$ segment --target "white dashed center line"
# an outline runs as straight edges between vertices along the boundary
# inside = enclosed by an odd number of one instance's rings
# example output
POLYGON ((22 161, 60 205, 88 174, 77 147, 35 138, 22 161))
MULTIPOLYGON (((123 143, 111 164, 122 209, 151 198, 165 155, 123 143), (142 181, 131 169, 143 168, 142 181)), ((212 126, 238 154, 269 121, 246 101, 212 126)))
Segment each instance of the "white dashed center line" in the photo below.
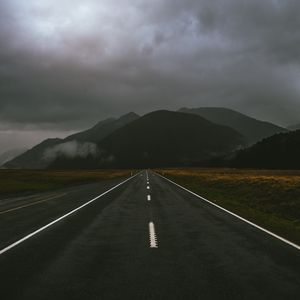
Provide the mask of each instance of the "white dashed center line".
POLYGON ((150 201, 151 201, 151 196, 149 195, 147 195, 147 200, 150 201))
POLYGON ((150 186, 147 186, 147 189, 150 189, 150 186))
POLYGON ((150 243, 150 248, 158 248, 158 244, 156 235, 155 230, 154 224, 153 222, 149 222, 149 227, 150 243))

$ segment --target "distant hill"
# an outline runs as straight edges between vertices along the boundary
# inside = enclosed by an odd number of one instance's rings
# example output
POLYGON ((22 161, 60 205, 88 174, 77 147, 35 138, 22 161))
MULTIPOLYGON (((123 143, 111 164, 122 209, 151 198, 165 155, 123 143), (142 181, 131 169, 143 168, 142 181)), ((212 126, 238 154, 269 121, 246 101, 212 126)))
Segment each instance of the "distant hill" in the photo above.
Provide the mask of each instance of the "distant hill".
POLYGON ((62 142, 64 140, 57 138, 52 138, 44 141, 39 144, 31 149, 20 155, 11 160, 3 165, 3 167, 7 168, 16 169, 39 169, 44 168, 48 165, 47 164, 43 159, 43 155, 45 150, 48 148, 52 147, 62 142))
POLYGON ((299 124, 296 124, 289 126, 288 125, 288 129, 293 131, 294 130, 299 130, 300 128, 300 122, 299 124))
POLYGON ((19 156, 6 163, 4 167, 8 168, 23 169, 41 169, 46 168, 49 164, 49 157, 54 159, 53 155, 49 155, 51 151, 55 154, 64 153, 69 153, 72 157, 77 153, 84 157, 87 157, 81 153, 84 151, 89 151, 92 146, 88 143, 97 143, 110 134, 119 128, 140 117, 134 113, 129 113, 117 119, 111 118, 101 121, 91 128, 89 129, 69 136, 64 139, 48 139, 46 140, 19 156))
POLYGON ((247 144, 251 145, 265 138, 281 132, 287 132, 288 130, 284 128, 278 126, 271 123, 258 120, 233 110, 225 108, 215 107, 208 107, 206 108, 195 108, 191 109, 187 108, 183 108, 178 111, 182 112, 196 114, 208 120, 217 124, 228 126, 236 130, 242 134, 246 139, 247 144))
POLYGON ((122 116, 118 119, 112 118, 107 119, 98 123, 93 127, 87 130, 71 135, 64 139, 64 141, 68 141, 75 140, 85 142, 92 142, 97 143, 110 134, 116 130, 133 121, 139 118, 139 117, 140 116, 133 112, 131 112, 127 114, 122 116))
POLYGON ((249 168, 255 168, 278 169, 300 169, 300 130, 285 133, 281 133, 268 138, 256 144, 249 148, 239 151, 236 156, 232 161, 232 167, 249 168))
POLYGON ((21 149, 13 149, 6 151, 1 154, 0 155, 0 167, 7 162, 20 155, 27 151, 27 149, 23 148, 19 148, 21 149))
POLYGON ((155 111, 144 116, 136 120, 117 130, 101 141, 98 145, 101 152, 98 158, 93 161, 90 156, 89 159, 66 159, 60 158, 52 164, 53 168, 79 167, 89 165, 101 167, 105 166, 114 167, 141 167, 201 165, 206 163, 212 158, 235 150, 244 144, 243 138, 238 132, 231 128, 215 124, 197 115, 176 112, 164 111, 155 111))

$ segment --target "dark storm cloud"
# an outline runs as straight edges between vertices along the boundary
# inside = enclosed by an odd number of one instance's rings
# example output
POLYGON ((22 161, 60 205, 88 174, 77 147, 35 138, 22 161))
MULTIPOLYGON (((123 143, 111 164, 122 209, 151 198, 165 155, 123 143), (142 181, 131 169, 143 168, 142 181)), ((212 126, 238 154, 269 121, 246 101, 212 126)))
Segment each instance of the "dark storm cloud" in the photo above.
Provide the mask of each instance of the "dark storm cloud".
POLYGON ((145 1, 141 0, 126 1, 30 0, 1 0, 0 8, 0 126, 40 128, 75 129, 87 126, 104 117, 121 114, 131 110, 142 113, 153 109, 166 108, 174 109, 184 106, 222 106, 234 108, 246 113, 282 124, 297 122, 300 111, 299 89, 300 53, 298 49, 300 34, 299 1, 219 0, 194 1, 164 0, 145 1))

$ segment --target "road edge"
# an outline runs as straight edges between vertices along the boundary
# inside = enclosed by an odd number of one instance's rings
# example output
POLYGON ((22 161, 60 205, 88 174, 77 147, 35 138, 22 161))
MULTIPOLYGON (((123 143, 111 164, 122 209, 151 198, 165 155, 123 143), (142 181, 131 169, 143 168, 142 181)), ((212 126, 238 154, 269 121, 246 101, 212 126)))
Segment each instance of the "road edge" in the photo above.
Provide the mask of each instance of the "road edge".
POLYGON ((87 206, 108 193, 122 185, 132 179, 139 175, 142 171, 141 171, 121 182, 114 186, 108 190, 90 200, 65 214, 51 222, 45 225, 29 234, 13 243, 0 250, 0 255, 4 254, 18 245, 24 242, 37 234, 55 224, 64 219, 83 208, 83 207, 87 206))
POLYGON ((188 189, 182 186, 162 175, 158 173, 153 171, 153 173, 168 181, 173 184, 186 191, 192 194, 198 198, 208 203, 225 212, 237 218, 242 221, 247 223, 252 226, 277 239, 300 251, 300 245, 299 245, 276 234, 256 224, 233 212, 207 199, 188 189))

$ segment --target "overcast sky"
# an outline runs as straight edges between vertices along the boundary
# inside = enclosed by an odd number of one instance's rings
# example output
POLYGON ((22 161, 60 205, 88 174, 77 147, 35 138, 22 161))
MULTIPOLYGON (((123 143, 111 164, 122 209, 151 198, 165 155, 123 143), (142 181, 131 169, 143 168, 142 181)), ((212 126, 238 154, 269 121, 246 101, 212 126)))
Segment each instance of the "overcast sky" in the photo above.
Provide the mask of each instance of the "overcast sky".
POLYGON ((142 113, 161 108, 176 109, 181 107, 220 106, 232 108, 258 118, 284 125, 300 122, 300 17, 300 0, 110 0, 0 0, 0 151, 20 145, 29 146, 48 136, 63 136, 70 132, 85 128, 106 117, 120 115, 130 111, 142 113))

